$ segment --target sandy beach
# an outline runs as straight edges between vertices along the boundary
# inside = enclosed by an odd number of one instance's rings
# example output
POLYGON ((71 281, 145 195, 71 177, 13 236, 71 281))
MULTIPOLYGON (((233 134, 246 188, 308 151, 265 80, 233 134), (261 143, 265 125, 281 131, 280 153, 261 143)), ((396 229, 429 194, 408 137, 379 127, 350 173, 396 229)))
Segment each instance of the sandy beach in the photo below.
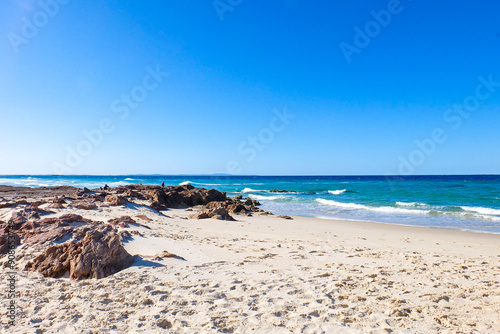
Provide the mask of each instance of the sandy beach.
MULTIPOLYGON (((21 268, 41 250, 22 243, 16 251, 25 256, 17 263, 18 291, 18 318, 15 327, 6 327, 6 317, 2 317, 3 330, 19 333, 277 333, 496 333, 500 330, 500 235, 349 221, 338 221, 299 217, 285 219, 272 215, 234 215, 236 222, 211 219, 187 219, 193 209, 171 209, 158 212, 143 203, 136 202, 120 206, 103 206, 93 210, 70 208, 52 209, 55 213, 46 217, 57 217, 70 212, 92 220, 106 221, 120 216, 141 217, 142 226, 133 224, 121 229, 131 232, 132 237, 123 241, 124 248, 136 259, 132 266, 113 275, 100 279, 72 280, 68 278, 49 278, 21 268), (158 257, 164 250, 177 256, 162 258, 158 257)), ((8 220, 14 209, 0 209, 0 220, 8 220)), ((6 289, 6 274, 1 274, 2 289, 6 289)))

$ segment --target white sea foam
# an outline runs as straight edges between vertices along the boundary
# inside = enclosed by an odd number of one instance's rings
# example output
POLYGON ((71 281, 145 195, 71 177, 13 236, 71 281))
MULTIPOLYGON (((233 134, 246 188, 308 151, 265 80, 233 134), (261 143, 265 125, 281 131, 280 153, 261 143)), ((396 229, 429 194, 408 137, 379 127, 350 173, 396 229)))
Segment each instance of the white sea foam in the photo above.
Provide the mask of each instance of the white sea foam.
POLYGON ((191 184, 191 185, 206 186, 219 186, 223 184, 215 184, 205 183, 201 183, 190 181, 185 181, 179 184, 181 186, 191 184))
POLYGON ((240 192, 243 193, 258 192, 262 192, 266 190, 257 190, 249 188, 245 188, 240 192))
POLYGON ((124 180, 128 181, 132 181, 135 179, 131 178, 127 178, 124 180))
POLYGON ((496 215, 500 215, 500 209, 487 208, 481 207, 473 207, 463 206, 460 208, 464 209, 462 210, 471 211, 486 215, 491 215, 495 216, 496 215))
POLYGON ((415 202, 397 202, 395 203, 399 206, 411 207, 426 206, 426 204, 425 203, 415 202))
POLYGON ((380 207, 375 207, 369 206, 353 203, 346 203, 323 199, 320 198, 315 200, 322 204, 347 209, 352 209, 365 210, 381 212, 390 213, 414 214, 425 214, 429 211, 418 210, 414 210, 384 206, 380 207))
POLYGON ((328 194, 329 193, 333 195, 339 195, 347 191, 347 189, 344 189, 340 190, 328 190, 328 194))
POLYGON ((265 196, 259 195, 251 194, 248 196, 252 199, 261 201, 266 200, 271 200, 282 199, 286 197, 281 195, 271 196, 265 196))

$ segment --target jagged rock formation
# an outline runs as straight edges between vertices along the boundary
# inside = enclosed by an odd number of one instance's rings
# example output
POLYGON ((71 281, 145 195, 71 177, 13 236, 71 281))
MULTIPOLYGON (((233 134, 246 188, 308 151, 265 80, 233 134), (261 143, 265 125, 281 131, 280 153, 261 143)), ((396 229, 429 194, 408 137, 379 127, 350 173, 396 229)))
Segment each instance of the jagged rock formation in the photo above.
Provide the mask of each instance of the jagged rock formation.
POLYGON ((133 257, 127 252, 121 244, 117 230, 109 225, 97 228, 89 229, 85 234, 84 238, 78 242, 66 243, 55 246, 51 246, 44 252, 31 261, 26 266, 25 270, 36 270, 48 277, 60 277, 69 271, 69 277, 77 280, 91 278, 102 278, 113 274, 130 266, 134 261, 133 257))
MULTIPOLYGON (((42 209, 41 206, 58 210, 94 210, 103 207, 125 205, 136 202, 147 205, 156 210, 165 210, 169 208, 192 208, 191 218, 198 219, 211 218, 230 221, 234 221, 233 214, 250 216, 254 212, 266 213, 257 207, 260 203, 249 198, 242 202, 242 197, 230 198, 223 192, 213 189, 196 188, 190 185, 176 186, 129 185, 113 188, 108 186, 98 189, 82 189, 71 187, 35 188, 0 186, 0 208, 15 208, 8 227, 6 222, 0 220, 0 258, 9 251, 8 238, 9 231, 15 232, 14 241, 16 246, 20 244, 29 244, 31 249, 38 249, 42 252, 25 266, 25 270, 36 270, 48 277, 61 277, 68 272, 71 279, 102 278, 128 267, 134 262, 133 258, 121 245, 122 240, 140 232, 136 231, 118 230, 133 224, 151 229, 128 216, 111 219, 106 223, 91 220, 74 213, 69 213, 56 217, 42 217, 55 212, 42 209), (53 243, 63 240, 68 240, 57 245, 53 243)), ((152 220, 146 216, 138 214, 137 218, 147 222, 152 220)))

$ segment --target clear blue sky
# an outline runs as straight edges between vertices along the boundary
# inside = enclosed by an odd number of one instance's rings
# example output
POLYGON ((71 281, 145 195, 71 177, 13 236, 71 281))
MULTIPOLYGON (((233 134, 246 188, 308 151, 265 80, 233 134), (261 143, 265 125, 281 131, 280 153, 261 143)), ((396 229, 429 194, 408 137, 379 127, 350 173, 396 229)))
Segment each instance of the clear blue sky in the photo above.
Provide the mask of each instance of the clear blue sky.
POLYGON ((0 6, 1 53, 0 58, 0 142, 0 174, 53 174, 64 165, 69 174, 199 174, 237 171, 241 174, 397 174, 403 159, 413 159, 412 174, 500 173, 500 86, 479 88, 482 96, 489 92, 489 97, 478 100, 476 91, 479 75, 500 83, 500 3, 496 1, 463 1, 459 3, 402 0, 397 7, 392 1, 220 0, 216 10, 213 1, 168 0, 146 1, 59 1, 59 8, 43 6, 36 0, 4 0, 0 6), (373 37, 346 60, 340 44, 355 46, 356 26, 364 31, 368 24, 373 37), (418 153, 417 140, 432 140, 432 132, 441 128, 447 139, 425 153, 418 153), (446 112, 456 104, 462 104, 467 99, 480 101, 467 118, 446 112), (83 132, 98 128, 102 120, 111 120, 111 131, 95 138, 95 145, 87 141, 83 132), (393 10, 389 21, 376 25, 371 11, 387 10, 388 6, 393 10), (274 119, 273 109, 283 112, 284 108, 295 117, 285 125, 274 119), (139 100, 135 108, 128 108, 122 98, 134 91, 139 100), (168 74, 159 84, 147 75, 158 68, 168 74), (79 146, 83 155, 66 163, 69 150, 77 150, 79 146), (252 144, 248 136, 256 136, 257 143, 252 144), (126 108, 131 112, 121 119, 126 108))

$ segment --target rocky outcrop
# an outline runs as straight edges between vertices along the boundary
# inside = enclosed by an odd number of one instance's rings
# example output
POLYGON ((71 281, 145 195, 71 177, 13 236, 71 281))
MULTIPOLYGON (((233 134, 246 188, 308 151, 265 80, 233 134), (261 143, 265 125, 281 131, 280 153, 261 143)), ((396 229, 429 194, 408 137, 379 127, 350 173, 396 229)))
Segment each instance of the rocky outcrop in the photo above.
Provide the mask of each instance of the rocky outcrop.
POLYGON ((275 193, 297 193, 296 191, 282 190, 271 190, 268 192, 275 193))
MULTIPOLYGON (((199 219, 210 218, 231 221, 235 220, 233 215, 250 215, 254 212, 263 212, 258 206, 259 202, 249 198, 242 202, 243 197, 230 198, 223 192, 213 189, 195 188, 190 185, 172 186, 128 185, 114 188, 108 186, 103 189, 81 189, 70 187, 44 188, 20 188, 0 186, 0 194, 6 198, 0 197, 1 206, 16 208, 12 216, 12 227, 16 235, 14 242, 17 246, 21 243, 27 244, 31 252, 42 252, 33 259, 32 254, 20 254, 30 260, 26 266, 25 270, 36 270, 48 277, 62 277, 67 271, 72 279, 101 278, 110 275, 131 265, 134 258, 121 246, 121 241, 142 233, 136 230, 123 230, 132 224, 149 229, 151 228, 138 222, 153 221, 148 216, 139 214, 133 218, 127 216, 111 219, 106 223, 94 221, 73 213, 45 218, 44 215, 51 213, 46 207, 52 207, 70 212, 71 208, 90 210, 103 206, 124 205, 129 202, 143 204, 145 199, 153 209, 162 210, 170 208, 189 208, 194 213, 190 218, 199 219)), ((7 224, 0 221, 0 253, 8 251, 7 238, 7 224)))
POLYGON ((12 245, 16 246, 20 244, 20 238, 18 234, 16 233, 10 233, 10 241, 9 238, 9 230, 6 223, 0 221, 0 254, 6 254, 10 249, 10 245, 12 245))
MULTIPOLYGON (((74 227, 67 227, 55 226, 45 230, 41 230, 41 229, 34 233, 32 232, 26 232, 25 234, 24 243, 29 244, 46 243, 50 243, 61 240, 70 234, 74 231, 74 227)), ((35 231, 35 229, 32 230, 35 231)))
POLYGON ((88 210, 92 210, 97 208, 97 206, 95 203, 88 200, 81 200, 77 201, 73 201, 71 205, 79 209, 88 210))
POLYGON ((143 214, 139 214, 141 215, 136 215, 135 217, 140 219, 143 220, 147 221, 151 221, 154 220, 150 218, 143 214))
POLYGON ((51 246, 41 254, 27 264, 24 270, 36 270, 46 277, 60 277, 69 271, 69 277, 76 280, 92 278, 102 278, 113 274, 128 267, 133 263, 134 259, 124 248, 120 242, 120 237, 116 230, 109 225, 98 229, 89 229, 82 240, 64 243, 60 245, 51 246))
POLYGON ((215 219, 231 221, 235 221, 235 220, 229 213, 226 208, 222 207, 217 207, 219 208, 208 209, 198 212, 189 216, 189 218, 194 219, 202 219, 211 218, 215 219))
POLYGON ((128 202, 127 201, 123 196, 115 195, 109 195, 105 197, 105 199, 104 203, 110 206, 117 206, 124 205, 128 202))
POLYGON ((115 225, 117 225, 124 228, 129 227, 128 224, 136 224, 136 221, 129 216, 121 216, 121 217, 108 220, 108 223, 115 225))
POLYGON ((251 198, 247 198, 244 203, 247 206, 251 206, 256 207, 254 206, 259 206, 262 204, 256 200, 252 200, 251 198))
POLYGON ((214 189, 196 188, 190 185, 179 186, 157 187, 150 189, 145 189, 147 193, 152 201, 152 207, 156 208, 183 208, 207 204, 214 201, 223 201, 227 200, 227 194, 214 189))

